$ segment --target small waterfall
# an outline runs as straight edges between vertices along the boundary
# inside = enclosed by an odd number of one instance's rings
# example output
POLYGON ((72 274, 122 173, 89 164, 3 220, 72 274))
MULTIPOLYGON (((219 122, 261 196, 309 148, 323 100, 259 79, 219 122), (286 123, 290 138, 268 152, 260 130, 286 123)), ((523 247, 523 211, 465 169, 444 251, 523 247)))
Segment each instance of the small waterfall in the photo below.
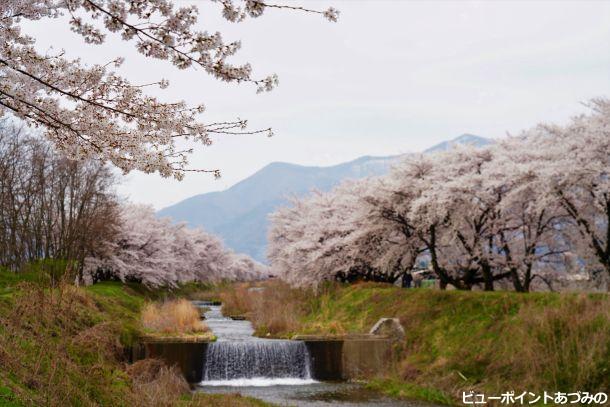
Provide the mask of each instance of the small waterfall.
POLYGON ((300 341, 261 340, 235 342, 221 341, 209 344, 207 349, 204 369, 203 382, 217 382, 240 381, 251 379, 290 379, 311 380, 309 353, 305 344, 300 341))

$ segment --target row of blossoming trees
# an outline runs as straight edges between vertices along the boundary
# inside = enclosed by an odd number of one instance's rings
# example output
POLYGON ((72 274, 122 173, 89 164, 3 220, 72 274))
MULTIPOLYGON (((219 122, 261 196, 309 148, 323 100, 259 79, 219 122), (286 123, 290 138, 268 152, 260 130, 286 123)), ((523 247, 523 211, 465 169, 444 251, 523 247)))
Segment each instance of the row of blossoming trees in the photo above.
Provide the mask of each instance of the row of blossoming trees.
POLYGON ((435 274, 442 289, 449 285, 459 289, 471 289, 476 286, 492 291, 499 283, 511 285, 516 291, 529 291, 534 281, 568 273, 588 273, 596 278, 610 278, 610 101, 593 100, 591 114, 575 118, 565 126, 541 125, 516 137, 505 139, 485 148, 462 147, 438 154, 408 156, 386 176, 346 182, 328 193, 317 193, 302 199, 293 199, 293 206, 281 208, 271 216, 268 256, 274 273, 296 285, 316 285, 325 280, 337 279, 347 281, 358 279, 393 282, 407 272, 424 265, 435 274))
POLYGON ((246 255, 237 254, 225 248, 220 239, 200 229, 192 229, 183 224, 173 224, 170 218, 158 218, 152 207, 144 205, 121 205, 118 226, 115 238, 102 243, 96 252, 84 259, 84 275, 94 281, 112 279, 141 282, 149 286, 171 286, 177 283, 193 281, 208 282, 217 282, 222 280, 241 281, 262 278, 266 268, 246 255))
POLYGON ((264 267, 244 255, 236 254, 226 248, 218 238, 201 230, 188 228, 183 224, 172 223, 170 219, 158 219, 151 207, 121 203, 113 190, 116 180, 107 165, 95 160, 70 161, 56 153, 49 142, 5 122, 0 129, 0 266, 17 271, 34 262, 51 259, 67 261, 82 281, 94 282, 105 279, 142 282, 150 286, 165 286, 188 281, 244 280, 261 277, 264 267))

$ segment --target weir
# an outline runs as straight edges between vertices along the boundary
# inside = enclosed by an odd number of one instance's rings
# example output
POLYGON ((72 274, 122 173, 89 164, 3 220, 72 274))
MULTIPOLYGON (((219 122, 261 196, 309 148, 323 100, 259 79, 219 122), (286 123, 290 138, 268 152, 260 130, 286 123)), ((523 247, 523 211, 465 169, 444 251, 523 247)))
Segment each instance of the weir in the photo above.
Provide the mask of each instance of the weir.
POLYGON ((197 383, 203 386, 261 386, 310 384, 325 381, 347 380, 374 377, 386 371, 392 359, 391 340, 383 336, 369 334, 334 336, 299 335, 291 340, 263 339, 252 336, 254 331, 250 322, 246 320, 234 320, 223 316, 219 305, 212 303, 195 303, 206 308, 205 321, 217 338, 217 343, 206 339, 178 337, 143 337, 141 343, 131 347, 128 356, 131 362, 145 358, 159 358, 180 369, 189 383, 197 383))
POLYGON ((246 379, 290 379, 311 380, 311 374, 309 353, 305 344, 297 341, 269 340, 254 340, 250 341, 237 341, 212 343, 208 345, 204 361, 203 385, 211 385, 207 382, 221 382, 225 384, 233 380, 242 381, 246 379))
POLYGON ((312 382, 311 378, 310 355, 307 347, 304 343, 297 341, 262 339, 253 336, 253 330, 249 321, 236 321, 223 316, 219 306, 209 306, 206 315, 206 322, 217 337, 217 342, 208 344, 202 362, 203 368, 201 384, 209 386, 220 385, 236 386, 245 384, 262 385, 289 383, 294 384, 312 382))

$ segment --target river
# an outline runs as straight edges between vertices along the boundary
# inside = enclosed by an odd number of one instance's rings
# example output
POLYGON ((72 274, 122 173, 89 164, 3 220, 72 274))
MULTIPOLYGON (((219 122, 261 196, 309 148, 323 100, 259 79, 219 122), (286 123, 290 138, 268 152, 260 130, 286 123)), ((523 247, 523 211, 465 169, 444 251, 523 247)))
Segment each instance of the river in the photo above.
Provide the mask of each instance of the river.
POLYGON ((203 381, 197 386, 197 390, 209 393, 238 393, 283 406, 324 407, 332 406, 349 407, 361 407, 368 406, 391 407, 403 406, 416 407, 430 405, 414 402, 390 399, 357 383, 339 382, 323 382, 314 380, 309 371, 309 355, 306 348, 302 342, 259 338, 253 336, 254 331, 250 322, 246 320, 241 321, 223 317, 219 306, 195 303, 199 306, 206 306, 210 309, 205 314, 206 318, 205 322, 217 337, 217 342, 210 345, 207 351, 203 381))

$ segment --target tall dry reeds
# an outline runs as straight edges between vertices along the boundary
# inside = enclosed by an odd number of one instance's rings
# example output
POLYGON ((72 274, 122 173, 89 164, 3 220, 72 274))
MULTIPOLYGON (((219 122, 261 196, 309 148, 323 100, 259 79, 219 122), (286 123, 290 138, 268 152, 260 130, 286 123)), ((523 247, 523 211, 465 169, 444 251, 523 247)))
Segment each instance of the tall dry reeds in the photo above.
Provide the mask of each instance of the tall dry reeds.
POLYGON ((298 331, 301 325, 298 319, 306 314, 309 300, 313 297, 309 291, 301 289, 293 289, 287 284, 280 281, 271 281, 263 285, 256 287, 244 284, 228 288, 221 293, 223 315, 240 315, 247 316, 254 326, 257 335, 264 336, 287 336, 298 331))
POLYGON ((222 311, 225 316, 234 316, 238 315, 243 316, 248 315, 252 312, 254 307, 253 305, 254 297, 258 295, 258 293, 251 290, 248 284, 237 284, 231 287, 228 287, 220 293, 220 299, 222 303, 222 311))
POLYGON ((156 303, 148 303, 143 309, 141 318, 143 327, 147 330, 158 333, 175 333, 179 334, 192 333, 201 333, 209 330, 207 326, 200 320, 200 314, 198 310, 190 301, 183 299, 170 300, 160 304, 156 303))

